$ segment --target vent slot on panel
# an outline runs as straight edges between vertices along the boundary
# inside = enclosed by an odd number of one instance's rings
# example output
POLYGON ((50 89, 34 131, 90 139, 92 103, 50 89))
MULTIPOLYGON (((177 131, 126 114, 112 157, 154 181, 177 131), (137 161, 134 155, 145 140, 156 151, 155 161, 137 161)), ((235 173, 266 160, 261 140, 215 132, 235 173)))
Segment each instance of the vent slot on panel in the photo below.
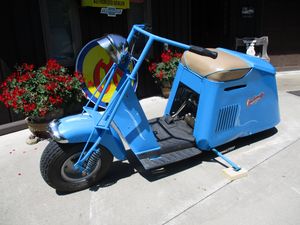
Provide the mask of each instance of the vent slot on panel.
POLYGON ((216 127, 215 132, 220 132, 225 131, 229 129, 234 127, 238 111, 238 105, 229 105, 231 106, 227 106, 220 109, 219 112, 217 123, 216 127))
POLYGON ((236 86, 228 87, 223 90, 225 91, 229 91, 242 88, 246 87, 248 85, 238 85, 236 86))

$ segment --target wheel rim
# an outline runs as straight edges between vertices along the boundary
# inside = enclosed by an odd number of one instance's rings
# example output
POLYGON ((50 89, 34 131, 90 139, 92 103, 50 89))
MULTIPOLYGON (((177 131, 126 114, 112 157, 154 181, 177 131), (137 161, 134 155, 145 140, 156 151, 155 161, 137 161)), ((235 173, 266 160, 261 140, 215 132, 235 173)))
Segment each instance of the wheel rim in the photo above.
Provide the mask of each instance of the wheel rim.
POLYGON ((71 155, 64 163, 61 168, 61 175, 64 180, 71 182, 80 182, 80 181, 88 179, 90 177, 94 176, 96 172, 100 169, 101 165, 101 157, 98 161, 94 169, 88 174, 84 174, 78 170, 76 170, 74 169, 74 165, 77 161, 78 160, 81 153, 82 152, 78 152, 78 153, 71 155))

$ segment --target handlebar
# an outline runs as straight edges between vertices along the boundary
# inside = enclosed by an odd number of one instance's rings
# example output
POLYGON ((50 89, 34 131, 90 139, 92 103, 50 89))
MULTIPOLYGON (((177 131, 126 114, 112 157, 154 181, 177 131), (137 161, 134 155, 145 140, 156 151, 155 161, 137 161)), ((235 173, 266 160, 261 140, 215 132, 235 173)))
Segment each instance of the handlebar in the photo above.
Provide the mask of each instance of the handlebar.
POLYGON ((191 45, 191 46, 175 41, 165 38, 155 35, 147 31, 148 26, 142 25, 134 25, 127 39, 127 40, 129 44, 134 35, 135 31, 136 31, 146 36, 148 36, 149 40, 154 41, 163 42, 161 43, 166 43, 173 46, 184 49, 185 50, 189 50, 197 54, 213 58, 213 59, 217 58, 218 54, 217 52, 211 51, 205 48, 200 47, 191 45))
POLYGON ((209 57, 213 59, 216 59, 218 55, 218 53, 214 51, 209 50, 205 48, 200 47, 191 45, 189 51, 193 52, 200 55, 209 57))

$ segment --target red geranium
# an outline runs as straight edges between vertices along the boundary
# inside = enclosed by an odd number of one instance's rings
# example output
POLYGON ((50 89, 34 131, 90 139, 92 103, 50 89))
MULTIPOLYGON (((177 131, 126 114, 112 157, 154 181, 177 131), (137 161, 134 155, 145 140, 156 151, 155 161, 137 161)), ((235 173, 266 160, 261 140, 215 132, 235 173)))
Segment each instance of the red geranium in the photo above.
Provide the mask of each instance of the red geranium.
POLYGON ((181 58, 182 54, 178 52, 174 52, 169 49, 168 50, 164 50, 161 54, 161 62, 157 63, 152 62, 148 67, 148 69, 152 74, 152 75, 155 79, 157 81, 161 84, 166 83, 164 82, 172 83, 174 77, 177 70, 178 64, 181 58))
POLYGON ((34 65, 32 65, 24 63, 22 66, 23 66, 24 70, 31 71, 34 69, 34 65))
POLYGON ((57 63, 57 61, 53 59, 49 59, 46 65, 46 69, 49 71, 54 70, 60 70, 62 66, 61 65, 57 63))
POLYGON ((0 86, 0 101, 3 102, 6 107, 11 108, 17 113, 22 113, 26 116, 38 116, 42 117, 52 111, 70 103, 82 101, 83 97, 81 89, 81 82, 82 78, 79 73, 70 74, 66 68, 58 64, 56 60, 50 59, 45 66, 35 69, 34 65, 27 64, 25 63, 20 66, 17 66, 15 71, 10 74, 0 86))
POLYGON ((172 60, 172 54, 171 56, 172 53, 170 49, 166 50, 168 51, 164 51, 161 55, 161 58, 163 63, 167 63, 170 62, 171 58, 172 60))
POLYGON ((152 73, 154 73, 156 69, 157 66, 156 63, 151 63, 148 68, 148 70, 152 73))

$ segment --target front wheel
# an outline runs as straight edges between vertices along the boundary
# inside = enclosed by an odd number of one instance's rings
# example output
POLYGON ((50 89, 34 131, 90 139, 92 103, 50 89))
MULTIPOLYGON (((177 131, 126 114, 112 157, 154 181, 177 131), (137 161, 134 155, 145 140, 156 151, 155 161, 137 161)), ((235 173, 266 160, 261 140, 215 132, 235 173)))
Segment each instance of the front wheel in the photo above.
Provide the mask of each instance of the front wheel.
POLYGON ((93 185, 101 180, 105 176, 109 169, 113 161, 113 157, 111 153, 105 148, 101 146, 101 155, 94 168, 89 174, 83 174, 82 172, 75 170, 73 166, 77 161, 84 147, 84 143, 76 144, 58 144, 57 142, 51 141, 47 146, 44 151, 41 157, 40 166, 41 175, 47 184, 59 191, 66 192, 72 192, 82 190, 87 188, 93 185))

